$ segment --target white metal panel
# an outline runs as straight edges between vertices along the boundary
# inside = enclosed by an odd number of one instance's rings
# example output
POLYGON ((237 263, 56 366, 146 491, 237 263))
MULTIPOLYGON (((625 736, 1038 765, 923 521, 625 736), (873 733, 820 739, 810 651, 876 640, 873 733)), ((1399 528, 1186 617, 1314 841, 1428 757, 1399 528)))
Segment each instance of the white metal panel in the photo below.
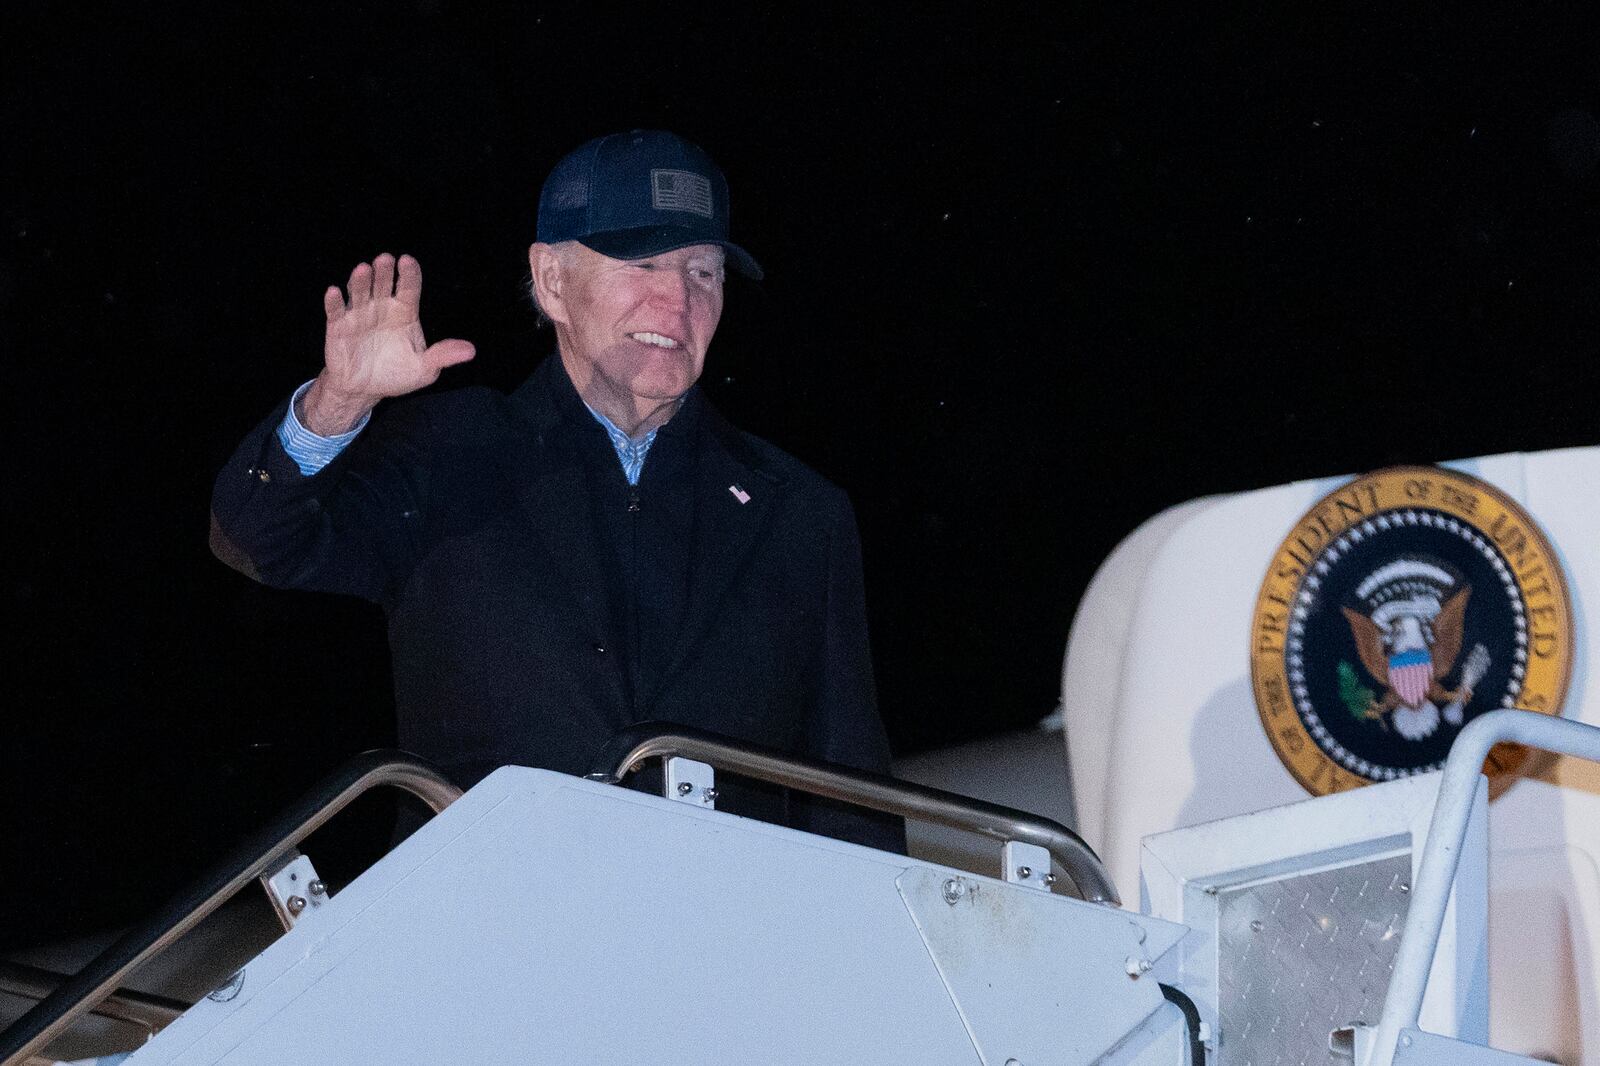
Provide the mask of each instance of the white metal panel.
POLYGON ((883 1061, 974 1063, 976 1055, 894 887, 904 859, 553 773, 506 767, 490 777, 248 966, 240 994, 228 1003, 202 1003, 141 1052, 136 1063, 511 1062, 656 1061, 665 1048, 693 1049, 697 1061, 818 1062, 870 1057, 883 1061), (897 1034, 890 1047, 872 1046, 886 1027, 897 1034))
MULTIPOLYGON (((1074 942, 1073 922, 1169 928, 1138 916, 668 800, 542 771, 503 767, 251 962, 231 999, 201 1002, 135 1056, 136 1065, 180 1064, 520 1062, 693 1062, 978 1064, 977 1040, 993 1045, 1020 1027, 1073 1025, 1078 999, 1107 992, 1042 981, 1032 937, 982 944, 984 976, 1005 1017, 965 1022, 895 882, 907 868, 942 882, 957 875, 1026 915, 1049 944, 1074 942)), ((1128 1052, 1144 1062, 1178 1038, 1162 1032, 1128 1052)), ((1108 979, 1119 990, 1131 980, 1117 972, 1108 979)))
POLYGON ((1037 1066, 1094 1062, 1137 1030, 1165 1001, 1150 970, 1188 931, 1181 926, 1110 907, 1057 897, 1018 885, 997 886, 987 879, 953 875, 932 867, 913 867, 900 876, 899 888, 933 961, 986 1064, 1022 1063, 1037 1066), (1023 989, 1015 978, 1025 974, 1023 989))
MULTIPOLYGON (((1251 933, 1228 927, 1230 913, 1246 914, 1248 907, 1229 908, 1231 890, 1320 875, 1323 883, 1338 887, 1344 870, 1360 881, 1398 854, 1414 879, 1432 816, 1440 773, 1431 773, 1159 834, 1144 841, 1143 910, 1193 928, 1183 948, 1181 985, 1217 1032, 1224 1051, 1230 1036, 1219 1018, 1219 1007, 1228 992, 1224 939, 1231 936, 1247 944, 1251 933)), ((1487 874, 1486 791, 1480 787, 1423 1007, 1423 1022, 1429 1030, 1482 1042, 1486 1040, 1487 995, 1485 902, 1487 874)), ((1353 923, 1330 938, 1308 924, 1304 938, 1268 947, 1280 956, 1256 972, 1268 981, 1285 966, 1324 981, 1340 974, 1339 967, 1355 957, 1329 948, 1350 936, 1363 939, 1363 921, 1394 918, 1393 895, 1386 885, 1375 885, 1365 904, 1345 909, 1353 923)), ((1329 995, 1334 1004, 1371 1002, 1375 1012, 1387 987, 1387 970, 1360 975, 1373 986, 1366 996, 1329 995)), ((1336 910, 1315 904, 1297 916, 1300 921, 1338 920, 1336 910)), ((1299 1001, 1266 989, 1269 1009, 1299 1001)), ((1294 1045, 1298 1062, 1308 1043, 1325 1046, 1326 1032, 1294 1045)), ((1285 1040, 1298 1021, 1280 1009, 1285 1040)), ((1373 1016, 1343 1018, 1335 1024, 1377 1023, 1373 1016)), ((1243 1062, 1223 1054, 1219 1062, 1243 1062)), ((1295 885, 1303 893, 1310 884, 1295 885)))

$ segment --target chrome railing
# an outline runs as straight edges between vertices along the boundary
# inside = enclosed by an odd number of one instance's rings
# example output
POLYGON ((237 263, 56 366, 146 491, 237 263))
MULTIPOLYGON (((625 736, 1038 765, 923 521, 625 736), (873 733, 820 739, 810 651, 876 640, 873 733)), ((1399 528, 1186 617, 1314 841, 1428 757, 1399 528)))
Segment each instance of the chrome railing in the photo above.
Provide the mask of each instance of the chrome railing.
MULTIPOLYGON (((124 989, 112 993, 87 1012, 96 1016, 130 1024, 143 1028, 152 1035, 176 1019, 190 1004, 166 997, 124 989)), ((41 1001, 67 980, 69 976, 41 968, 11 961, 0 960, 0 993, 34 1001, 41 1001)))
POLYGON ((1508 742, 1600 762, 1600 727, 1520 709, 1497 709, 1475 718, 1455 737, 1444 768, 1380 1020, 1363 1052, 1358 1042, 1354 1054, 1361 1066, 1390 1066, 1405 1030, 1416 1028, 1458 865, 1485 759, 1497 743, 1508 742))
MULTIPOLYGON (((361 754, 324 780, 270 824, 244 842, 187 891, 171 901, 155 915, 126 933, 78 972, 47 993, 42 1000, 0 1034, 0 1066, 19 1066, 64 1032, 80 1016, 109 1002, 133 1003, 144 997, 117 991, 125 979, 148 960, 172 944, 358 796, 376 787, 389 786, 411 793, 437 813, 461 796, 461 791, 429 764, 398 751, 374 751, 361 754)), ((146 1013, 145 1021, 160 1020, 146 1013)))
POLYGON ((1110 876, 1094 851, 1071 830, 1051 820, 1009 808, 877 774, 812 761, 714 734, 670 723, 642 723, 617 734, 598 755, 587 778, 617 784, 649 757, 684 758, 709 764, 715 768, 857 806, 985 835, 998 841, 1031 844, 1048 850, 1086 900, 1120 907, 1120 900, 1110 876))

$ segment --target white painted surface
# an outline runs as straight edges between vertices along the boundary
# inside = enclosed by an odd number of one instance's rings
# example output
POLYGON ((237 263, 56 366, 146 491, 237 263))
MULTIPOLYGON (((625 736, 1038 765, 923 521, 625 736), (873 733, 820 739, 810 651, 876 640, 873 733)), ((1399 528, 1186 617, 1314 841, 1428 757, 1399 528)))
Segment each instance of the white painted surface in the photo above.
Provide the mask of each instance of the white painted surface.
POLYGON ((1093 577, 1082 598, 1072 626, 1063 663, 1062 694, 1063 717, 1071 720, 1070 748, 1072 764, 1070 792, 1077 819, 1074 827, 1094 848, 1101 848, 1110 781, 1109 758, 1121 716, 1124 659, 1135 617, 1156 607, 1140 607, 1143 578, 1170 536, 1222 497, 1195 499, 1169 509, 1146 521, 1115 548, 1093 577))
MULTIPOLYGON (((1259 725, 1249 679, 1248 637, 1255 598, 1274 550, 1306 508, 1349 478, 1340 476, 1189 503, 1152 519, 1109 558, 1076 616, 1065 664, 1063 703, 1081 834, 1100 851, 1118 885, 1133 884, 1144 835, 1301 800, 1306 794, 1283 768, 1259 725)), ((1490 457, 1442 464, 1488 481, 1519 502, 1537 521, 1563 559, 1574 611, 1576 647, 1565 716, 1600 725, 1600 628, 1590 623, 1600 588, 1600 447, 1490 457)), ((1600 768, 1563 759, 1538 779, 1519 782, 1490 805, 1490 853, 1546 849, 1571 858, 1546 870, 1542 916, 1569 932, 1564 958, 1588 965, 1590 990, 1600 945, 1600 898, 1583 891, 1583 879, 1600 856, 1600 768)), ((1515 1021, 1516 1005, 1532 994, 1558 1001, 1578 978, 1514 937, 1499 936, 1491 963, 1491 1035, 1497 1046, 1536 1052, 1544 1046, 1580 1047, 1585 1066, 1600 1064, 1600 1000, 1591 998, 1560 1032, 1541 1036, 1543 1043, 1511 1044, 1499 1032, 1533 1040, 1515 1021)), ((1503 895, 1491 888, 1490 923, 1507 930, 1534 919, 1525 883, 1503 895)))
POLYGON ((1490 960, 1528 960, 1523 965, 1491 974, 1494 1006, 1492 1040, 1496 1046, 1521 1049, 1530 1056, 1560 1063, 1594 1062, 1594 1014, 1600 1002, 1600 968, 1597 964, 1594 931, 1600 927, 1600 872, 1589 852, 1569 847, 1518 848, 1509 844, 1492 854, 1490 876, 1494 901, 1490 916, 1490 960))
POLYGON ((225 1002, 202 1001, 129 1061, 180 1064, 519 1062, 994 1063, 1017 1057, 1032 1066, 1086 1061, 1071 1051, 1109 1048, 1137 1021, 1146 1050, 1181 1047, 1181 1027, 1152 986, 1129 981, 1124 959, 1130 943, 1161 951, 1183 933, 1165 922, 965 873, 965 907, 944 902, 941 889, 955 871, 682 803, 542 771, 503 767, 248 964, 238 994, 225 1002))
MULTIPOLYGON (((1060 920, 1060 901, 1040 892, 998 895, 982 879, 957 878, 964 890, 951 902, 948 873, 928 866, 909 869, 899 879, 900 890, 931 957, 986 1064, 1096 1062, 1162 1007, 1165 998, 1149 972, 1130 978, 1128 960, 1152 961, 1165 955, 1187 932, 1183 926, 1136 917, 1109 907, 1073 902, 1071 922, 1060 920), (1039 1013, 1037 996, 1030 1004, 1016 999, 1016 981, 996 981, 996 959, 1004 957, 1008 969, 1040 990, 1053 990, 1052 1003, 1039 1013)), ((1173 1064, 1182 1056, 1182 1024, 1167 1027, 1173 1064)))
MULTIPOLYGON (((1194 930, 1184 948, 1180 983, 1212 1025, 1217 1024, 1217 885, 1281 877, 1312 870, 1332 853, 1374 854, 1398 840, 1410 853, 1413 886, 1422 860, 1423 847, 1433 816, 1440 773, 1432 773, 1207 823, 1154 835, 1143 840, 1141 887, 1143 906, 1150 914, 1188 925, 1194 930)), ((1484 913, 1487 869, 1486 791, 1480 788, 1460 855, 1459 869, 1428 979, 1421 1023, 1430 1031, 1482 1042, 1485 1038, 1487 924, 1484 913)), ((1314 970, 1317 960, 1307 958, 1306 968, 1314 970)))

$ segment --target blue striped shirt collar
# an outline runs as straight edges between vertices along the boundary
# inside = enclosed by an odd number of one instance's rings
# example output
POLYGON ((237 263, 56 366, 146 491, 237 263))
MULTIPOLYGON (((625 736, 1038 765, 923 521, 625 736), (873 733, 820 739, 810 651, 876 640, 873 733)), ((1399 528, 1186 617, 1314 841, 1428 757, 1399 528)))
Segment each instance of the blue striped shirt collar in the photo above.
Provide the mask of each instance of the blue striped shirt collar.
POLYGON ((629 485, 637 485, 640 477, 645 459, 658 434, 660 427, 654 428, 641 438, 631 438, 603 414, 584 401, 585 407, 606 432, 618 457, 629 485))

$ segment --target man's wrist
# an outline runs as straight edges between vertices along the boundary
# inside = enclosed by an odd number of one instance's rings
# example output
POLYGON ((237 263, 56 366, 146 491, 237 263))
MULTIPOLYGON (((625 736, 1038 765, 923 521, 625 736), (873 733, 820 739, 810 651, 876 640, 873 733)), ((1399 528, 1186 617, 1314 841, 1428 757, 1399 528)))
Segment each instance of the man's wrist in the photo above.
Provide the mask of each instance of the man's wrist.
POLYGON ((299 399, 296 404, 295 416, 303 427, 316 435, 324 437, 338 437, 359 427, 377 404, 378 399, 340 393, 326 386, 324 378, 319 376, 299 399))
POLYGON ((286 413, 277 430, 277 437, 284 450, 306 477, 315 475, 335 459, 365 427, 367 419, 363 418, 348 432, 332 436, 319 435, 303 424, 299 417, 305 397, 315 382, 310 380, 295 390, 286 413))

